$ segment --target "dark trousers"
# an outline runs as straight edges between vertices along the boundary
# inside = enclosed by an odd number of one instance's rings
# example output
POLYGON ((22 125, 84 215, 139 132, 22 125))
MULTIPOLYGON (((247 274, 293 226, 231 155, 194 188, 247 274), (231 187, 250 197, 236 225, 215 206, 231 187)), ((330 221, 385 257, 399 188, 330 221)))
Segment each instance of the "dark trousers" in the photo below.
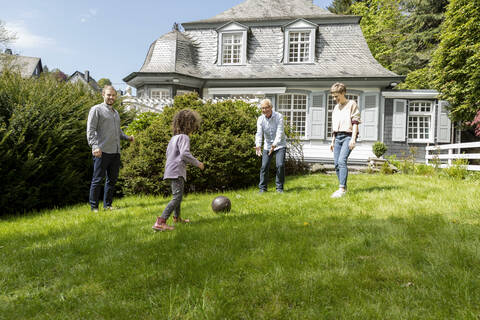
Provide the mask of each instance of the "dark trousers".
POLYGON ((275 155, 276 165, 276 189, 283 192, 283 187, 285 179, 285 166, 286 148, 282 148, 275 151, 270 155, 268 155, 269 151, 267 150, 263 150, 262 159, 262 166, 260 172, 260 179, 259 188, 262 192, 267 190, 268 182, 269 168, 271 160, 275 155))
POLYGON ((171 179, 172 199, 167 205, 162 214, 161 218, 167 220, 170 216, 173 211, 175 218, 180 218, 182 197, 183 199, 184 187, 185 181, 183 177, 179 177, 176 179, 171 179))
POLYGON ((103 201, 104 208, 112 205, 115 184, 118 178, 121 162, 119 153, 109 154, 103 152, 101 158, 93 157, 94 168, 93 171, 93 175, 90 188, 89 202, 92 208, 98 208, 100 193, 101 191, 103 178, 106 177, 103 201))

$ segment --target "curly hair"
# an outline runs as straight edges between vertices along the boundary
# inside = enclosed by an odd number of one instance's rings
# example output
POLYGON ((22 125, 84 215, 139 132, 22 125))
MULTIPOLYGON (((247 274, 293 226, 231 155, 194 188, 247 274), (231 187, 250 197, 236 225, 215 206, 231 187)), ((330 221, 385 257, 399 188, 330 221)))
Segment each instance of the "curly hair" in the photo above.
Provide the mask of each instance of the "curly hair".
POLYGON ((185 109, 176 113, 173 119, 172 126, 172 130, 174 135, 179 134, 189 134, 195 131, 200 127, 201 119, 200 115, 195 111, 189 109, 185 109))

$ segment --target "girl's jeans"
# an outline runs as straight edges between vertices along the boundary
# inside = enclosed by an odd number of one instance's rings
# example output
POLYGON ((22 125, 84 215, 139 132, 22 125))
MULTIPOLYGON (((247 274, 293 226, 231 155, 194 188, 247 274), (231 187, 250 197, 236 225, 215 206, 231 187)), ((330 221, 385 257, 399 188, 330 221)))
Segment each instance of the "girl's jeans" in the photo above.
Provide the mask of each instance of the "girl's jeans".
POLYGON ((174 217, 179 218, 181 209, 181 202, 183 197, 184 189, 184 184, 185 182, 183 177, 179 177, 175 179, 170 179, 171 183, 172 193, 172 199, 167 205, 162 214, 161 218, 168 219, 174 210, 174 217))
POLYGON ((339 188, 347 188, 347 183, 348 173, 347 160, 351 152, 350 147, 349 149, 349 144, 351 140, 351 135, 343 133, 337 133, 335 137, 334 150, 334 161, 335 169, 339 182, 339 188))

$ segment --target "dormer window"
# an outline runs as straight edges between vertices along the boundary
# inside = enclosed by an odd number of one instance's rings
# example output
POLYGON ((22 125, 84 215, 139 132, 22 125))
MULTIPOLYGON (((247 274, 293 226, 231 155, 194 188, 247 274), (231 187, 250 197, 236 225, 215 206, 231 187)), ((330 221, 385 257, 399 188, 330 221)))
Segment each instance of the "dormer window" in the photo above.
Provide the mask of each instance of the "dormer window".
POLYGON ((222 64, 240 64, 242 61, 242 38, 243 34, 239 33, 226 33, 222 35, 222 64))
POLYGON ((231 22, 217 29, 218 35, 218 58, 217 60, 219 65, 242 65, 246 64, 247 59, 246 55, 247 51, 247 27, 235 22, 231 22))
POLYGON ((315 55, 315 33, 317 25, 303 19, 299 19, 284 26, 283 28, 285 36, 284 61, 286 63, 313 63, 315 55))

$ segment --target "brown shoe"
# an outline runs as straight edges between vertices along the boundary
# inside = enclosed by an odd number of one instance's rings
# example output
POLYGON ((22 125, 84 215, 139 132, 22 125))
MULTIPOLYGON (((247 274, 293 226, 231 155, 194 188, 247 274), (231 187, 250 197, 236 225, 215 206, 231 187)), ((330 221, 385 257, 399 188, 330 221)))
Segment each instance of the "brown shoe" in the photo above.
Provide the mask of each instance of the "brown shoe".
POLYGON ((176 218, 178 217, 173 217, 174 224, 175 223, 182 223, 187 224, 185 223, 190 223, 190 220, 188 219, 183 219, 180 217, 176 218))
POLYGON ((174 227, 166 224, 166 220, 160 217, 157 217, 156 223, 152 226, 152 229, 154 229, 154 231, 163 231, 174 230, 174 227))

